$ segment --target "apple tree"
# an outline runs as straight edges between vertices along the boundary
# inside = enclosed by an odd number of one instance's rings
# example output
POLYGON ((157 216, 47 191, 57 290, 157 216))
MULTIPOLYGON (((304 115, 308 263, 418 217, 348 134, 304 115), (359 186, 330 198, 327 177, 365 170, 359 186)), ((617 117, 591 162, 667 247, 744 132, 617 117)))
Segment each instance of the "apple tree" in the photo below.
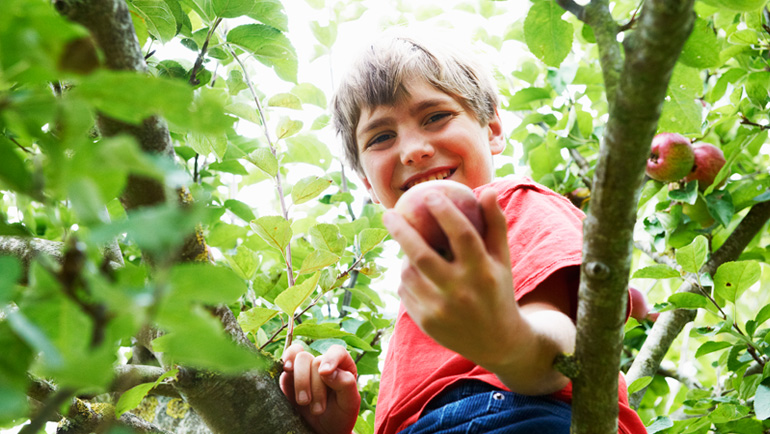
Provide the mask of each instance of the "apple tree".
POLYGON ((0 21, 0 233, 0 424, 32 433, 57 420, 60 432, 309 432, 276 386, 280 355, 289 342, 301 342, 317 354, 334 344, 344 344, 356 360, 363 400, 356 433, 372 433, 382 347, 393 321, 381 273, 392 261, 378 207, 367 202, 362 186, 342 166, 329 128, 327 107, 339 57, 345 56, 357 22, 376 14, 376 31, 397 25, 427 26, 453 33, 463 22, 478 49, 490 56, 500 88, 509 145, 498 161, 498 176, 526 175, 568 197, 587 212, 576 352, 556 364, 574 380, 573 432, 616 433, 617 368, 626 373, 631 400, 651 433, 762 433, 770 428, 769 331, 768 252, 770 207, 768 131, 770 15, 763 0, 647 1, 467 1, 445 7, 397 2, 387 6, 355 0, 308 0, 301 5, 273 0, 5 0, 0 21), (708 142, 724 154, 724 166, 706 158, 714 183, 686 177, 666 183, 644 176, 654 135, 678 132, 696 147, 708 142), (626 320, 626 291, 630 284, 647 297, 660 316, 626 320))

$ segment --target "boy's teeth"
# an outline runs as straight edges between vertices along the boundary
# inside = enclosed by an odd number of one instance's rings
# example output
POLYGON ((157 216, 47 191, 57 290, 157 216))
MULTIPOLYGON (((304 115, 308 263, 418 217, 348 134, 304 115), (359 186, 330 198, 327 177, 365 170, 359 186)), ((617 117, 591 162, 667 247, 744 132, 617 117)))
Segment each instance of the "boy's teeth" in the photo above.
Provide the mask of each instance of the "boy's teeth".
POLYGON ((413 182, 407 186, 407 189, 419 184, 422 183, 434 180, 442 180, 447 178, 451 173, 448 169, 447 171, 438 172, 432 175, 426 176, 428 177, 421 178, 413 182))

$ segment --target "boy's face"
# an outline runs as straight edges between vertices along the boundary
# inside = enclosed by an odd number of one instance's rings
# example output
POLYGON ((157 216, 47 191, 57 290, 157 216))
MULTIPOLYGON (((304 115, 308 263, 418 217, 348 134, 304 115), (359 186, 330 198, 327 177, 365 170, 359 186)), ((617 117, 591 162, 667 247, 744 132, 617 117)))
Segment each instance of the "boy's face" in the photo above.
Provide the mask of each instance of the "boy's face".
POLYGON ((378 106, 372 109, 364 109, 355 133, 361 162, 365 176, 363 180, 374 201, 382 204, 387 208, 392 208, 400 196, 410 187, 421 182, 434 179, 450 179, 474 188, 491 182, 493 174, 492 156, 503 151, 505 145, 499 117, 496 113, 487 125, 481 125, 472 111, 467 111, 456 99, 423 81, 407 82, 408 95, 400 102, 392 106, 378 106))

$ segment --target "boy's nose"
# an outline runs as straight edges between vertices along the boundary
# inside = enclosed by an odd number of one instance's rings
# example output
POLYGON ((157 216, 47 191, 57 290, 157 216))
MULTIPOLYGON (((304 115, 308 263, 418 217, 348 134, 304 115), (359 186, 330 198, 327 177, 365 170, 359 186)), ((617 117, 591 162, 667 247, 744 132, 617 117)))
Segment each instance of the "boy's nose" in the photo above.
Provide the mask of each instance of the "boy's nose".
POLYGON ((402 144, 401 158, 404 165, 411 165, 433 156, 435 151, 434 147, 426 140, 413 139, 413 140, 404 141, 402 144))

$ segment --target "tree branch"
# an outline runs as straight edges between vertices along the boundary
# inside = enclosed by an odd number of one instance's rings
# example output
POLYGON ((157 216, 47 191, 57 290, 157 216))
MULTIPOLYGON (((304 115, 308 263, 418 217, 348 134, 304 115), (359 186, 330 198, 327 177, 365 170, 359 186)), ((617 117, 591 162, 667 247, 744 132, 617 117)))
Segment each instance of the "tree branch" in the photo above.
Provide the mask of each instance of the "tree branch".
MULTIPOLYGON (((653 375, 657 370, 675 338, 679 335, 686 324, 695 318, 697 311, 693 310, 679 309, 662 313, 655 323, 626 376, 629 383, 639 378, 653 375)), ((761 230, 770 219, 770 202, 763 202, 753 206, 729 237, 718 250, 713 253, 701 271, 713 274, 722 263, 736 260, 749 243, 761 230)), ((632 406, 637 407, 647 389, 643 389, 631 395, 629 399, 632 406)), ((697 288, 690 281, 685 281, 677 292, 698 292, 697 288)))
POLYGON ((580 21, 586 21, 585 12, 585 8, 572 0, 556 0, 557 4, 562 7, 565 11, 569 12, 576 16, 580 21))
POLYGON ((616 41, 617 25, 609 14, 606 2, 594 0, 586 8, 588 21, 594 29, 599 46, 609 105, 609 118, 601 146, 592 189, 590 212, 584 222, 584 243, 577 325, 578 329, 575 354, 581 366, 580 374, 573 381, 572 433, 577 434, 617 434, 618 390, 617 368, 620 364, 624 320, 637 204, 645 166, 674 65, 694 23, 693 1, 651 0, 646 2, 637 30, 626 38, 625 58, 621 75, 617 67, 622 58, 616 41))

